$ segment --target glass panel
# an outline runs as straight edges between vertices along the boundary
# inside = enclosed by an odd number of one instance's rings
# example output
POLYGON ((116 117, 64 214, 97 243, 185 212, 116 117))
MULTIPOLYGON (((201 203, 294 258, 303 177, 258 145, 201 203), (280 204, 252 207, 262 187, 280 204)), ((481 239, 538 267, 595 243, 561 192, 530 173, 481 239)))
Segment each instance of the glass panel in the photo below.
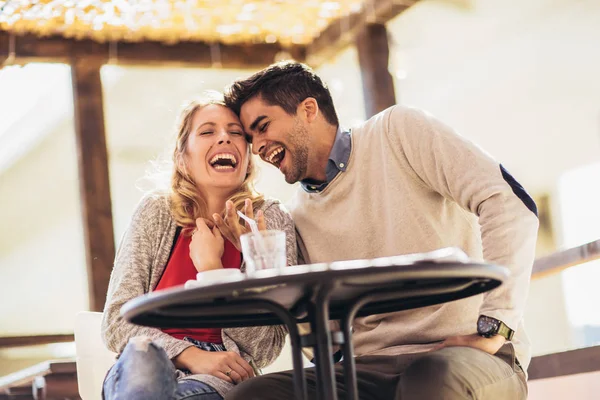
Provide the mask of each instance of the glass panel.
POLYGON ((72 119, 72 103, 69 66, 57 64, 31 64, 24 67, 11 67, 0 70, 0 177, 0 192, 3 196, 0 211, 0 321, 0 336, 72 332, 75 313, 87 307, 87 289, 74 135, 72 119))
MULTIPOLYGON (((559 199, 562 219, 563 241, 565 247, 569 248, 600 239, 600 186, 596 183, 600 182, 600 163, 573 170, 564 174, 559 183, 560 193, 559 199)), ((577 347, 588 346, 600 343, 600 314, 597 309, 600 302, 600 292, 597 287, 600 280, 600 261, 595 261, 570 268, 562 273, 567 313, 573 332, 573 345, 577 347)))

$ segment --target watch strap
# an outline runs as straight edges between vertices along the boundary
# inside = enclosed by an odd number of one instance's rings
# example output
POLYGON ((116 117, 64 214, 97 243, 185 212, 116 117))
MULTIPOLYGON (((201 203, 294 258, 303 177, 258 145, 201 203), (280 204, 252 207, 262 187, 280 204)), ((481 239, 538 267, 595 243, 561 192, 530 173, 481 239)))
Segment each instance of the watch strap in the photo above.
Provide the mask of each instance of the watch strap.
POLYGON ((502 336, 506 338, 509 341, 511 341, 514 335, 514 331, 507 326, 506 324, 501 321, 499 321, 500 323, 499 328, 497 334, 502 336))

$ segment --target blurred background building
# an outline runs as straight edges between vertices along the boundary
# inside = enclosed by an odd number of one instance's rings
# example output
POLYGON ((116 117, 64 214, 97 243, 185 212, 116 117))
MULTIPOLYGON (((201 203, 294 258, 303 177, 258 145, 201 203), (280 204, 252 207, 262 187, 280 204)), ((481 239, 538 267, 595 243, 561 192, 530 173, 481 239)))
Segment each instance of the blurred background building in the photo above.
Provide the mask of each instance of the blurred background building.
MULTIPOLYGON (((525 0, 517 2, 497 0, 345 1, 235 1, 79 1, 0 1, 0 304, 0 377, 50 358, 74 357, 74 345, 68 342, 34 346, 14 346, 14 338, 72 333, 76 312, 96 308, 88 284, 91 262, 85 257, 97 240, 118 242, 140 197, 154 184, 145 178, 155 162, 168 159, 172 146, 174 121, 182 104, 207 89, 221 90, 235 78, 246 76, 276 60, 293 57, 313 65, 331 89, 342 124, 349 127, 368 118, 376 104, 362 90, 382 83, 369 83, 369 74, 384 63, 390 73, 387 94, 397 102, 429 111, 500 160, 535 198, 542 213, 537 257, 562 254, 565 262, 550 257, 538 265, 551 267, 533 276, 526 320, 535 356, 600 344, 599 290, 600 272, 595 253, 558 253, 600 239, 600 2, 596 0, 525 0), (105 131, 110 193, 88 180, 98 172, 88 158, 101 153, 82 151, 77 138, 105 131), (98 216, 86 214, 81 205, 109 198, 114 235, 85 238, 84 231, 98 216), (94 68, 100 71, 104 124, 88 117, 95 100, 81 98, 74 104, 73 93, 95 93, 94 68), (364 40, 383 41, 363 33, 366 25, 382 27, 390 54, 368 53, 364 40), (61 60, 59 43, 69 43, 69 53, 61 60), (75 110, 84 118, 77 129, 75 110), (85 177, 87 167, 88 189, 81 182, 85 177)), ((294 190, 273 167, 260 163, 259 191, 286 201, 294 190)), ((289 367, 286 353, 278 365, 289 367)), ((88 146, 103 145, 92 140, 88 146)))

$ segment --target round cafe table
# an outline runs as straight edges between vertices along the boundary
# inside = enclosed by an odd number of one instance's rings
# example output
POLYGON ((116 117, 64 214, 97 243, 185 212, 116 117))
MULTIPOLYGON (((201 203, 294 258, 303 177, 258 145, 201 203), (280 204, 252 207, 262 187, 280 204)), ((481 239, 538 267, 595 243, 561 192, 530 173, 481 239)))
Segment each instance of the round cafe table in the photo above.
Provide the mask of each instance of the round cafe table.
POLYGON ((472 262, 461 252, 454 249, 442 249, 431 253, 288 267, 282 270, 264 270, 232 282, 195 285, 191 288, 177 287, 150 293, 131 300, 122 307, 121 314, 126 320, 139 325, 164 328, 223 328, 286 324, 290 336, 294 374, 294 390, 296 399, 308 399, 301 352, 302 347, 313 347, 317 381, 317 393, 320 400, 337 400, 332 352, 332 345, 339 345, 343 353, 344 374, 348 400, 358 400, 351 327, 354 317, 418 308, 447 302, 483 293, 499 286, 508 276, 507 269, 494 265, 472 262), (311 335, 300 335, 296 324, 305 322, 311 323, 311 335), (330 331, 328 320, 340 320, 341 331, 337 332, 330 331))

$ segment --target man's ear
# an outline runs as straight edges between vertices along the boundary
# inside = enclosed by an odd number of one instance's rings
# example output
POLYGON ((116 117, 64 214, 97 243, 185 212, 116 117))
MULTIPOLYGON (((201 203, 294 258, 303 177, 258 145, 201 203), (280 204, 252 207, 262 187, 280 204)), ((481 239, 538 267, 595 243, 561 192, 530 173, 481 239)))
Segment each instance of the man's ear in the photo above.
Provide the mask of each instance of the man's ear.
POLYGON ((310 123, 314 121, 317 117, 319 113, 319 107, 318 103, 316 99, 312 97, 308 97, 300 103, 297 110, 298 114, 303 116, 306 120, 306 121, 310 123))

